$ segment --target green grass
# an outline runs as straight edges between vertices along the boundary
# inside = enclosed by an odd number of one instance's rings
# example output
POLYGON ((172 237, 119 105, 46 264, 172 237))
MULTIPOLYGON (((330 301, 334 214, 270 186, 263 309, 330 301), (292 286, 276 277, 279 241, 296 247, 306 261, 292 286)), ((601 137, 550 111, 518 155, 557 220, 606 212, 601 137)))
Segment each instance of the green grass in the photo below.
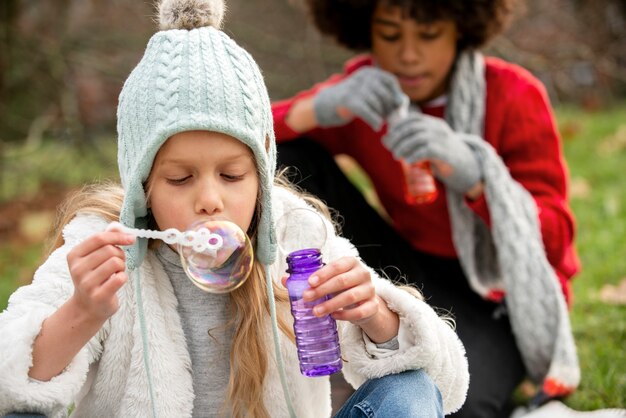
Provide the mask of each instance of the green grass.
POLYGON ((577 219, 577 244, 583 267, 582 271, 573 282, 575 299, 572 315, 572 322, 582 368, 582 382, 579 390, 567 400, 573 408, 584 410, 605 407, 626 407, 626 357, 623 352, 626 345, 626 305, 611 305, 600 300, 600 290, 607 285, 616 286, 619 282, 626 279, 626 171, 626 103, 609 110, 591 114, 586 114, 575 108, 559 109, 558 119, 564 138, 564 150, 569 165, 572 182, 571 204, 577 219))
MULTIPOLYGON (((579 390, 565 401, 574 409, 583 410, 626 406, 626 398, 626 305, 607 304, 599 296, 604 285, 616 285, 626 278, 626 174, 623 168, 626 164, 626 102, 611 109, 588 113, 576 108, 558 108, 557 117, 564 140, 564 150, 569 165, 572 182, 571 204, 577 219, 577 245, 584 269, 573 281, 575 299, 571 317, 582 369, 582 380, 579 390)), ((115 176, 115 158, 112 144, 110 140, 97 156, 81 153, 61 144, 47 143, 35 150, 5 149, 0 180, 0 204, 18 196, 33 194, 46 182, 56 182, 73 186, 81 183, 115 176)), ((42 244, 17 245, 10 243, 0 243, 0 310, 6 307, 8 297, 18 285, 26 284, 41 259, 42 244)), ((366 184, 366 180, 359 178, 359 183, 366 184)))

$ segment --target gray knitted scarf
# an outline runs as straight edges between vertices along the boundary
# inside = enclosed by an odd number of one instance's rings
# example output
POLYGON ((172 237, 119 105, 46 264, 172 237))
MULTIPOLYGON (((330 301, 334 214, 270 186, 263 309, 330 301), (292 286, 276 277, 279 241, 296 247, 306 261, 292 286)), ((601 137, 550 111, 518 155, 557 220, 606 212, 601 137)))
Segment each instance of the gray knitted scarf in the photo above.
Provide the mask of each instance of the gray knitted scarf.
POLYGON ((472 288, 485 298, 492 290, 504 290, 506 304, 515 338, 530 377, 541 386, 540 396, 549 397, 566 395, 576 388, 580 380, 580 370, 566 304, 556 274, 547 260, 543 245, 535 203, 529 192, 510 176, 508 169, 493 148, 483 138, 486 90, 484 57, 479 52, 469 51, 460 54, 455 65, 445 119, 455 131, 463 134, 463 138, 475 152, 481 162, 485 192, 492 224, 491 229, 465 204, 463 195, 447 190, 447 198, 453 233, 453 240, 461 264, 472 288))

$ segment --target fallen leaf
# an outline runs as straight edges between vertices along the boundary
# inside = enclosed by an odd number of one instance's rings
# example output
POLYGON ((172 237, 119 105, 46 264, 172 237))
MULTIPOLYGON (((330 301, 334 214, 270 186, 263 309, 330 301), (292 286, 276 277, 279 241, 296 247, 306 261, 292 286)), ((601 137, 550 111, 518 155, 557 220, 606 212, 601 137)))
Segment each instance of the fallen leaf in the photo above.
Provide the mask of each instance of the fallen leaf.
POLYGON ((591 191, 591 187, 589 183, 586 179, 582 178, 572 178, 570 182, 570 196, 573 198, 578 198, 582 199, 586 198, 590 195, 591 191))
POLYGON ((603 286, 600 291, 599 295, 599 299, 603 302, 610 304, 617 304, 622 305, 626 304, 626 278, 623 278, 620 283, 616 286, 609 284, 603 286))
POLYGON ((610 136, 600 143, 598 149, 599 155, 609 155, 622 150, 626 149, 626 125, 621 125, 617 130, 615 134, 610 136))

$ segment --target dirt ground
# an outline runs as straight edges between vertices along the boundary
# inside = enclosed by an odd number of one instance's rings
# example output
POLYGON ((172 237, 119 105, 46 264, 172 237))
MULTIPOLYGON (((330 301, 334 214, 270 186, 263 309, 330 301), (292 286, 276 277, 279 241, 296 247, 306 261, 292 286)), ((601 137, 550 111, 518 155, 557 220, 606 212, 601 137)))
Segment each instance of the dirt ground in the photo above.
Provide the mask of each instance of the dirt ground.
POLYGON ((0 242, 7 243, 14 245, 34 243, 48 237, 56 217, 57 208, 72 190, 66 187, 53 184, 45 184, 36 195, 29 197, 23 197, 0 203, 0 242))

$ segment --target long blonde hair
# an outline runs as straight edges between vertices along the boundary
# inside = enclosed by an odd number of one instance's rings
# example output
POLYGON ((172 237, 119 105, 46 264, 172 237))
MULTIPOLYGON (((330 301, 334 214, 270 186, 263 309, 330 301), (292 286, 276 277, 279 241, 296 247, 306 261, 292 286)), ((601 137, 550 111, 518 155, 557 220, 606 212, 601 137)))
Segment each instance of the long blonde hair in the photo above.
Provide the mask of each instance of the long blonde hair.
MULTIPOLYGON (((251 275, 241 287, 230 293, 233 304, 233 318, 231 322, 235 326, 235 331, 230 354, 230 377, 227 392, 227 404, 231 410, 228 415, 238 418, 248 416, 269 418, 263 399, 263 386, 267 370, 268 354, 272 348, 267 346, 269 303, 266 288, 265 270, 262 264, 255 258, 251 275)), ((49 251, 51 252, 63 244, 62 230, 78 213, 95 214, 109 222, 118 220, 125 192, 119 184, 111 182, 87 185, 68 197, 60 208, 55 225, 55 231, 49 251)), ((277 319, 280 330, 295 344, 295 338, 290 324, 285 317, 285 313, 289 312, 287 290, 273 282, 273 287, 277 309, 277 319)), ((247 232, 254 243, 257 233, 258 217, 252 221, 251 229, 247 232)), ((328 212, 320 201, 310 196, 303 196, 308 201, 328 214, 328 212)), ((278 174, 276 183, 282 187, 290 187, 288 181, 278 174)), ((260 212, 259 202, 257 203, 255 218, 260 212)))

